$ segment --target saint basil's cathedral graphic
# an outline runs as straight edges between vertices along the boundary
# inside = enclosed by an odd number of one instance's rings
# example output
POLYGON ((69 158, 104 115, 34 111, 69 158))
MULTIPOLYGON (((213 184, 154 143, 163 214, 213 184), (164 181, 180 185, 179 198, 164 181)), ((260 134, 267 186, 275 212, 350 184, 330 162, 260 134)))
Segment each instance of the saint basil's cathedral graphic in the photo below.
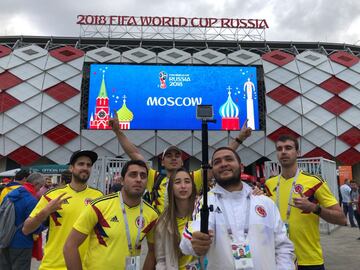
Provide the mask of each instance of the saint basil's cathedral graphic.
POLYGON ((221 129, 224 130, 239 130, 240 128, 239 113, 239 109, 237 105, 234 102, 231 97, 231 88, 229 87, 227 88, 228 92, 228 98, 226 102, 219 108, 219 113, 221 117, 221 129))
MULTIPOLYGON (((109 101, 107 94, 105 82, 105 71, 103 71, 102 81, 101 84, 99 94, 96 99, 95 114, 95 118, 92 112, 90 119, 90 129, 111 129, 108 123, 111 116, 110 114, 109 101)), ((123 104, 121 108, 116 112, 119 120, 119 125, 120 129, 130 129, 130 123, 134 117, 133 113, 127 108, 126 103, 126 97, 124 94, 123 99, 123 104)))
MULTIPOLYGON (((220 107, 219 112, 221 119, 221 130, 240 130, 239 110, 238 106, 234 102, 231 97, 231 88, 230 86, 226 88, 228 91, 228 98, 226 102, 220 107)), ((247 127, 255 129, 254 101, 256 98, 255 86, 253 82, 252 83, 249 77, 243 86, 244 95, 244 99, 246 99, 246 111, 247 127), (255 97, 254 95, 255 92, 255 97)))

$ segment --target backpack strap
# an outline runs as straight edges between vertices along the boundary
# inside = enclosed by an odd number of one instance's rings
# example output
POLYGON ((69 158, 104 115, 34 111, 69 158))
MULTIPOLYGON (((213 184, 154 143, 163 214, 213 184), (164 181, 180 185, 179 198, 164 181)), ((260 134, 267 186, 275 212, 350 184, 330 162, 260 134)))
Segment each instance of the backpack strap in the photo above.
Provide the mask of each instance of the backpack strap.
POLYGON ((155 176, 154 183, 151 193, 151 204, 153 204, 156 199, 159 198, 159 193, 158 191, 163 179, 165 178, 165 175, 161 174, 158 171, 155 176))
POLYGON ((144 194, 143 199, 149 203, 151 205, 153 205, 153 203, 159 196, 159 195, 158 191, 162 181, 165 177, 165 175, 159 173, 161 172, 157 171, 156 172, 154 175, 154 184, 150 192, 150 190, 149 190, 144 194))

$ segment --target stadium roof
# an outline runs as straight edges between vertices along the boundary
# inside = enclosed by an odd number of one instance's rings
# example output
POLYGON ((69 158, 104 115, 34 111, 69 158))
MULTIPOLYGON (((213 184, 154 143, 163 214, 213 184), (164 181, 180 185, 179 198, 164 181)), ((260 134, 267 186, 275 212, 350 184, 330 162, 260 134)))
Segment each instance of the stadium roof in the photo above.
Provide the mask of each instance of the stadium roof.
POLYGON ((244 49, 261 55, 267 52, 280 49, 296 55, 307 50, 311 50, 328 55, 336 51, 346 51, 356 56, 360 56, 360 45, 355 45, 342 43, 312 42, 275 41, 235 41, 213 40, 209 41, 191 40, 163 40, 117 39, 95 38, 65 37, 42 36, 2 36, 0 39, 0 44, 13 49, 20 48, 32 44, 36 44, 43 47, 48 50, 56 48, 60 46, 70 45, 85 51, 85 52, 96 48, 105 46, 121 52, 138 47, 142 47, 155 52, 160 52, 175 47, 191 53, 199 51, 204 49, 209 48, 225 53, 230 53, 239 49, 244 49))

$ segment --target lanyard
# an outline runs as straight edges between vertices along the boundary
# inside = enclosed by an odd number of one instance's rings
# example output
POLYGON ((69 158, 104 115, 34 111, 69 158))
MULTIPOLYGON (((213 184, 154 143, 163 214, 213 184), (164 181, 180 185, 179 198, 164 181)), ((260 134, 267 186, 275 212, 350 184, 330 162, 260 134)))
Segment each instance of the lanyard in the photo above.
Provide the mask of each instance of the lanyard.
MULTIPOLYGON (((232 242, 233 240, 233 234, 228 217, 223 203, 222 196, 221 194, 218 194, 218 200, 221 206, 221 207, 224 217, 227 229, 228 234, 232 242)), ((246 240, 249 230, 249 226, 250 208, 250 196, 251 194, 249 192, 246 199, 247 203, 245 219, 244 230, 244 234, 245 240, 246 240)))
POLYGON ((131 241, 130 232, 127 217, 125 209, 125 207, 122 196, 121 191, 119 193, 120 204, 122 211, 125 225, 127 240, 128 244, 128 248, 131 255, 133 255, 135 252, 136 247, 139 247, 140 235, 143 219, 142 220, 143 211, 143 200, 141 200, 140 207, 140 212, 138 228, 137 235, 135 243, 135 248, 133 249, 131 241))
MULTIPOLYGON (((298 167, 295 175, 293 179, 292 185, 288 200, 288 205, 286 213, 286 221, 285 219, 286 223, 289 219, 291 211, 291 206, 290 206, 294 189, 296 182, 300 173, 300 171, 298 167)), ((277 185, 276 188, 277 195, 276 200, 276 204, 279 210, 280 210, 279 196, 280 194, 280 184, 281 174, 279 174, 278 179, 277 185)))

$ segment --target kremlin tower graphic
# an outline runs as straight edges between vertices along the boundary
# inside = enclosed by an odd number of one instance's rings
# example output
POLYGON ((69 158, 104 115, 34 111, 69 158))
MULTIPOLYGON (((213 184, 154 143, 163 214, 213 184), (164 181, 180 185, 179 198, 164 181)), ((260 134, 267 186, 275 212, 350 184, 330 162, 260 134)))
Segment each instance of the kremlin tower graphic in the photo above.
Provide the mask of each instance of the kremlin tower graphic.
POLYGON ((226 102, 222 105, 221 106, 219 110, 219 113, 221 117, 221 129, 224 130, 239 130, 240 128, 239 113, 239 109, 237 105, 234 102, 231 97, 231 88, 230 86, 227 88, 228 92, 228 98, 226 102))
MULTIPOLYGON (((90 119, 90 129, 112 129, 108 124, 110 117, 109 99, 107 95, 105 80, 105 71, 103 70, 102 80, 99 93, 96 99, 95 114, 92 113, 90 119)), ((130 123, 134 117, 132 112, 127 108, 126 103, 126 97, 124 94, 123 99, 123 104, 121 108, 117 111, 117 115, 119 120, 119 125, 120 129, 130 129, 130 123)))

